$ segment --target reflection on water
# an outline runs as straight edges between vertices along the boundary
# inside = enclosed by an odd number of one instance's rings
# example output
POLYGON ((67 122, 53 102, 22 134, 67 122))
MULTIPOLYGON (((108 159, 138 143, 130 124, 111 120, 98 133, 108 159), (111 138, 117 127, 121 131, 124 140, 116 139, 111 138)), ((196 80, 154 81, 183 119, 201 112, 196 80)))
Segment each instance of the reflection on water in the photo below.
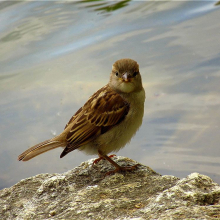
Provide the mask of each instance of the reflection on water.
POLYGON ((219 7, 215 6, 213 2, 156 2, 130 1, 86 1, 61 3, 57 2, 0 2, 0 9, 0 63, 0 137, 1 141, 0 152, 0 188, 7 187, 22 179, 40 173, 51 172, 63 172, 76 166, 91 157, 77 151, 68 155, 63 159, 58 159, 62 149, 54 150, 25 163, 18 162, 17 157, 20 153, 32 145, 49 138, 61 132, 69 119, 95 91, 107 83, 112 63, 120 58, 127 57, 137 60, 140 65, 146 92, 145 115, 142 127, 130 144, 120 151, 119 155, 127 156, 151 167, 160 173, 183 177, 192 172, 199 172, 210 176, 220 184, 219 162, 220 152, 219 144, 220 140, 219 97, 220 58, 219 29, 219 7))
POLYGON ((84 7, 93 8, 95 12, 96 11, 111 12, 122 8, 129 5, 129 2, 131 2, 131 0, 117 1, 119 2, 114 1, 108 2, 102 2, 99 0, 85 0, 77 2, 80 4, 85 3, 98 2, 98 5, 97 3, 95 4, 90 4, 84 7))
POLYGON ((215 7, 216 6, 220 5, 220 1, 219 1, 215 3, 215 7))

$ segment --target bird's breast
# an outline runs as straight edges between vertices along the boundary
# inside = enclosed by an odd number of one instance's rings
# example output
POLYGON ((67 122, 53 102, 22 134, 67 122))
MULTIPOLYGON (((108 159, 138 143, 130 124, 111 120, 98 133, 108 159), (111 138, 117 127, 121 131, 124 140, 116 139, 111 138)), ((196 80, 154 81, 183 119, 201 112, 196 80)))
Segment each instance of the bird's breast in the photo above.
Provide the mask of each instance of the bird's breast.
POLYGON ((128 143, 135 134, 139 128, 141 126, 144 113, 144 106, 145 94, 144 90, 136 94, 132 94, 132 96, 127 96, 123 97, 130 105, 130 107, 129 111, 124 120, 117 125, 112 128, 107 132, 100 136, 96 141, 99 148, 103 153, 107 154, 113 151, 117 151, 128 143))

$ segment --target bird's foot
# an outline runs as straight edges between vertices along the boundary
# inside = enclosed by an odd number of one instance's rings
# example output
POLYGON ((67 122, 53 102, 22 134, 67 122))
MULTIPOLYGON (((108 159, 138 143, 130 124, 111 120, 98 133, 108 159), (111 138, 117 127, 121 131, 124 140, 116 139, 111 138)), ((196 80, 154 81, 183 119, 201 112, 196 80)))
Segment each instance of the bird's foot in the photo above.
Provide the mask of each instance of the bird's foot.
POLYGON ((124 167, 118 166, 115 170, 111 171, 110 171, 105 174, 106 176, 114 174, 118 172, 124 172, 136 170, 139 164, 135 164, 137 165, 124 167))
MULTIPOLYGON (((96 164, 100 161, 106 158, 102 157, 101 155, 100 157, 96 159, 93 161, 93 165, 91 166, 94 166, 96 164)), ((117 155, 114 154, 109 156, 107 156, 111 158, 117 155)))

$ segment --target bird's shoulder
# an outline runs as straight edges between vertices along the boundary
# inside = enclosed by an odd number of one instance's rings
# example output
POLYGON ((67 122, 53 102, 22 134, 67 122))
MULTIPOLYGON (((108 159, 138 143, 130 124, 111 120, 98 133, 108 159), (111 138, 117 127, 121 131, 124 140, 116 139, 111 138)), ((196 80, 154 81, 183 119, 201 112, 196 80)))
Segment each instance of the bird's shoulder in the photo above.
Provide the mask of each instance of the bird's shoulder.
POLYGON ((74 121, 76 122, 83 118, 87 120, 88 122, 97 126, 110 126, 119 123, 127 114, 129 110, 129 104, 120 94, 115 91, 107 84, 107 85, 103 87, 93 94, 84 105, 83 107, 82 107, 75 113, 67 124, 65 128, 69 125, 73 123, 74 121))
POLYGON ((85 104, 83 108, 83 110, 87 113, 94 112, 101 113, 101 114, 106 112, 110 113, 110 112, 119 110, 119 109, 128 107, 129 105, 129 103, 125 101, 125 100, 120 94, 115 91, 108 85, 106 85, 93 94, 85 104))
POLYGON ((80 108, 70 120, 66 127, 66 140, 68 144, 61 155, 62 157, 72 150, 76 149, 81 146, 86 144, 100 135, 107 132, 114 126, 122 122, 128 113, 129 109, 129 105, 118 93, 113 90, 107 85, 102 88, 92 95, 82 108, 80 108))

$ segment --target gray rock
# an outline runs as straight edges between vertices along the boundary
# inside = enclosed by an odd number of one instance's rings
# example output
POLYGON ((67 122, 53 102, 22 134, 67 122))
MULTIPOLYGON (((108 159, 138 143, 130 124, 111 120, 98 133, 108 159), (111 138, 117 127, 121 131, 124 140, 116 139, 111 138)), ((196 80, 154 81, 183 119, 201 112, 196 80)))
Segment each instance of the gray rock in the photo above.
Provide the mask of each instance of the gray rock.
MULTIPOLYGON (((122 219, 126 220, 157 219, 220 219, 220 186, 207 176, 197 173, 193 173, 182 179, 169 175, 162 176, 148 167, 143 165, 139 165, 137 170, 125 173, 118 173, 108 176, 104 175, 113 168, 108 162, 103 160, 92 167, 93 160, 90 160, 73 169, 63 174, 42 174, 22 180, 18 183, 10 188, 6 188, 0 191, 0 219, 100 219, 122 219)), ((122 165, 134 165, 136 162, 124 157, 114 157, 115 161, 122 165)))

